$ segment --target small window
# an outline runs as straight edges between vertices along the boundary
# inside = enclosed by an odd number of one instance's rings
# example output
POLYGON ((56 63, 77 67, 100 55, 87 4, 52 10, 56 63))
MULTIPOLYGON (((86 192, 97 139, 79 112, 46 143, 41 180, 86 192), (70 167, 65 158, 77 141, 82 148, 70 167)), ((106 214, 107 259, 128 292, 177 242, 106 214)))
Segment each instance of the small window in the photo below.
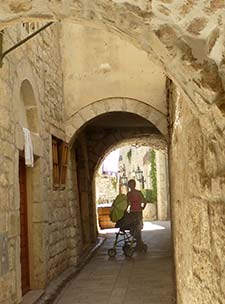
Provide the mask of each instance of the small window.
POLYGON ((66 181, 67 168, 68 156, 68 144, 54 137, 52 137, 52 149, 53 169, 53 186, 55 190, 59 189, 61 190, 65 189, 66 181))
POLYGON ((65 188, 66 182, 67 169, 68 155, 68 144, 67 144, 63 142, 61 145, 61 154, 60 171, 60 186, 61 188, 65 188))

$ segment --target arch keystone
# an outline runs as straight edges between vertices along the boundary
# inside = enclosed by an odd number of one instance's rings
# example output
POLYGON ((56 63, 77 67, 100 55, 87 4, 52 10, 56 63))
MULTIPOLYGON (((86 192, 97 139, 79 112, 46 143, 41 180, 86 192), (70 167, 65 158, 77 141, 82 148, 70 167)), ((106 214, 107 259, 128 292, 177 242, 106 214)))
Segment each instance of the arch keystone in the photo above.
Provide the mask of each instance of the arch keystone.
POLYGON ((119 111, 123 110, 124 112, 123 107, 124 109, 124 102, 122 98, 110 98, 112 99, 108 99, 109 111, 110 112, 119 111))

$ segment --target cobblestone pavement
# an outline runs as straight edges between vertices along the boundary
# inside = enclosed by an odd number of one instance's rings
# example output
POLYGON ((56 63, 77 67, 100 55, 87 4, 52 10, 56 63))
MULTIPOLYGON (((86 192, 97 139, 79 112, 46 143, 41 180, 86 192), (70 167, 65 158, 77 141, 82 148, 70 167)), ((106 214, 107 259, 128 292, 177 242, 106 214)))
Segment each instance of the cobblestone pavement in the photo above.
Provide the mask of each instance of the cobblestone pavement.
POLYGON ((57 304, 143 304, 170 304, 174 303, 173 263, 171 253, 170 227, 169 222, 147 222, 144 227, 143 238, 148 247, 147 253, 143 253, 135 252, 131 258, 126 258, 123 253, 122 249, 118 250, 116 257, 110 259, 107 254, 107 250, 112 247, 114 239, 114 233, 106 234, 107 239, 88 264, 82 270, 63 290, 54 303, 57 304))

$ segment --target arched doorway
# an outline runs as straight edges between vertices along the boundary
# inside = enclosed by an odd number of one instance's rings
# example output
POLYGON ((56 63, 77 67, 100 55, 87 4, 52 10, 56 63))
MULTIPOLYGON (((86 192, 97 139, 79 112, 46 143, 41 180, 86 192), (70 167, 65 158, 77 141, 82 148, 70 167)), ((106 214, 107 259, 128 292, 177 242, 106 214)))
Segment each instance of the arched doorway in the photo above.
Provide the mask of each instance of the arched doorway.
MULTIPOLYGON (((32 251, 31 246, 32 242, 31 233, 31 223, 32 209, 30 203, 30 190, 32 187, 32 180, 29 179, 32 175, 31 169, 26 167, 25 152, 24 150, 20 151, 19 164, 19 174, 20 196, 20 238, 21 246, 20 250, 21 270, 22 294, 23 295, 29 291, 31 287, 31 269, 32 251)), ((19 128, 25 128, 33 132, 38 132, 38 119, 36 103, 33 90, 30 82, 26 79, 21 83, 20 92, 20 96, 18 110, 17 114, 19 128)), ((33 163, 28 166, 33 166, 33 163)))
POLYGON ((20 207, 20 253, 21 275, 21 285, 22 295, 25 295, 30 289, 39 289, 43 288, 43 281, 37 279, 43 275, 43 265, 40 258, 43 252, 37 239, 41 237, 42 229, 42 204, 41 195, 42 189, 39 188, 40 183, 40 170, 41 164, 39 156, 43 152, 39 149, 40 143, 39 133, 40 131, 40 122, 37 101, 37 92, 31 81, 21 75, 22 79, 21 83, 16 83, 15 85, 13 109, 16 125, 16 132, 20 139, 17 144, 18 152, 19 189, 20 207), (33 163, 27 163, 25 159, 25 140, 23 132, 23 128, 29 130, 33 151, 33 163), (37 197, 37 187, 39 190, 39 194, 37 197))
POLYGON ((76 163, 76 172, 78 198, 79 202, 80 216, 81 237, 83 246, 85 248, 96 240, 97 234, 96 212, 95 197, 95 176, 97 168, 105 156, 116 144, 128 142, 151 143, 153 145, 166 147, 166 141, 164 137, 154 125, 150 122, 136 114, 125 112, 114 111, 116 112, 110 112, 100 115, 89 121, 78 131, 73 139, 74 140, 73 149, 75 153, 76 163))
POLYGON ((136 188, 142 192, 147 202, 148 202, 143 213, 143 219, 147 221, 166 221, 170 219, 169 184, 167 152, 166 142, 161 138, 155 138, 150 136, 148 137, 131 139, 114 146, 112 151, 107 153, 101 163, 96 167, 95 174, 95 195, 98 218, 98 228, 103 229, 112 228, 116 225, 111 222, 109 215, 111 205, 118 194, 127 194, 128 188, 128 179, 135 179, 136 183, 136 188))

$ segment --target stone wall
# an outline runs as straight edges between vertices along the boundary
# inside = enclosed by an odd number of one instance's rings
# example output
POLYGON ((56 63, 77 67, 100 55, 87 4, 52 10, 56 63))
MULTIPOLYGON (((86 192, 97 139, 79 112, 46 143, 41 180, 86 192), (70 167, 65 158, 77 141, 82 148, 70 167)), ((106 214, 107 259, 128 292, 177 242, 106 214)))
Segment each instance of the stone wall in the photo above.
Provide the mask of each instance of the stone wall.
MULTIPOLYGON (((224 302, 224 153, 224 37, 223 33, 224 21, 224 1, 181 1, 177 0, 129 1, 77 1, 7 0, 0 7, 1 29, 23 18, 33 20, 37 18, 76 21, 116 32, 121 37, 155 57, 168 74, 190 99, 174 93, 174 97, 171 116, 171 142, 170 157, 171 167, 173 224, 176 264, 178 303, 211 303, 220 304, 224 302)), ((32 85, 38 105, 40 128, 39 136, 33 135, 35 148, 36 162, 33 174, 31 202, 34 217, 31 221, 35 238, 33 254, 35 269, 35 280, 40 288, 66 266, 66 262, 60 266, 60 261, 67 261, 72 240, 71 235, 76 235, 76 212, 73 208, 76 197, 70 193, 70 210, 66 205, 63 192, 57 193, 52 191, 51 169, 51 147, 50 132, 63 139, 62 76, 59 62, 60 58, 57 41, 57 32, 49 29, 33 42, 8 55, 0 72, 1 107, 0 118, 0 143, 1 159, 0 185, 1 205, 0 220, 1 245, 4 256, 1 266, 0 289, 0 301, 5 304, 20 302, 21 296, 19 254, 19 211, 18 166, 19 153, 23 148, 20 123, 24 119, 23 115, 18 119, 17 103, 20 85, 26 77, 32 85), (62 230, 64 238, 58 233, 58 229, 62 230), (54 235, 53 241, 47 238, 54 235), (72 214, 73 227, 70 220, 72 214)), ((4 49, 21 38, 21 30, 17 27, 7 29, 4 35, 4 49)), ((104 110, 97 103, 93 108, 92 114, 83 111, 89 118, 111 110, 115 110, 114 103, 104 103, 104 110)), ((71 130, 68 134, 69 140, 78 128, 87 121, 79 114, 71 130)), ((116 105, 116 110, 127 109, 126 102, 121 98, 116 105)), ((92 164, 104 154, 100 144, 92 164)), ((73 258, 71 262, 76 260, 76 252, 72 246, 73 258)), ((72 178, 69 174, 70 190, 73 186, 72 178)), ((108 67, 104 65, 102 70, 107 71, 108 67)), ((145 117, 146 107, 142 106, 145 117)))
POLYGON ((115 198, 118 194, 118 186, 117 183, 115 188, 114 184, 114 179, 117 178, 112 176, 106 175, 102 175, 102 173, 100 171, 96 176, 95 180, 96 188, 96 202, 99 204, 103 203, 107 203, 111 204, 115 198))
POLYGON ((203 113, 196 112, 196 108, 190 106, 190 101, 181 96, 177 89, 174 89, 171 98, 171 140, 170 157, 171 179, 171 196, 173 220, 173 233, 175 248, 175 253, 177 284, 178 303, 207 304, 207 303, 222 304, 225 300, 224 278, 225 268, 224 260, 225 252, 225 203, 225 182, 224 178, 225 162, 225 144, 224 137, 225 121, 223 115, 216 106, 211 106, 203 113))
POLYGON ((167 114, 166 95, 166 91, 165 87, 166 79, 163 69, 158 65, 153 62, 145 52, 136 47, 131 43, 120 37, 115 33, 86 26, 66 22, 62 24, 60 37, 62 56, 64 79, 64 91, 66 120, 80 110, 97 101, 108 99, 112 97, 123 97, 130 98, 141 101, 153 107, 163 114, 167 114))
MULTIPOLYGON (((150 152, 151 147, 145 146, 133 146, 129 145, 120 148, 120 152, 121 158, 119 164, 121 170, 125 164, 126 171, 126 175, 128 179, 135 178, 135 171, 136 171, 138 167, 142 170, 143 170, 144 183, 144 187, 150 189, 151 189, 150 169, 151 169, 150 161, 150 157, 148 155, 146 160, 146 154, 149 155, 149 150, 150 152), (128 153, 130 153, 130 158, 128 157, 128 153)), ((142 182, 136 181, 136 188, 138 189, 142 189, 142 182)))
POLYGON ((168 163, 167 150, 165 151, 156 151, 156 160, 157 180, 157 219, 161 221, 164 221, 170 219, 170 207, 169 188, 169 184, 168 167, 168 163))
MULTIPOLYGON (((62 81, 61 60, 58 41, 58 26, 52 26, 4 58, 4 65, 0 70, 0 154, 0 251, 2 246, 6 246, 4 261, 0 268, 0 304, 20 303, 21 299, 20 236, 20 202, 18 172, 19 155, 23 155, 24 143, 22 127, 31 127, 32 119, 36 119, 37 133, 31 133, 35 157, 34 168, 27 169, 28 215, 30 280, 30 289, 37 289, 44 288, 48 282, 69 265, 69 258, 73 252, 74 259, 70 262, 76 262, 76 253, 70 237, 74 237, 74 223, 70 219, 75 217, 73 208, 74 198, 70 196, 69 207, 67 201, 68 195, 66 190, 62 191, 53 191, 52 180, 52 162, 51 133, 63 140, 65 136, 64 131, 64 115, 62 81), (21 86, 24 82, 24 92, 21 94, 21 86), (28 105, 32 98, 35 104, 28 105), (30 85, 33 94, 27 89, 30 85), (26 102, 26 89, 29 98, 26 102)), ((20 23, 18 25, 11 27, 4 31, 3 40, 3 50, 7 49, 43 24, 37 23, 32 24, 20 23)), ((68 189, 71 190, 71 178, 69 178, 68 189)))
MULTIPOLYGON (((149 206, 153 204, 147 204, 144 213, 144 220, 160 220, 164 221, 170 219, 169 194, 169 180, 167 167, 168 165, 167 154, 167 150, 165 146, 164 149, 155 150, 156 156, 156 166, 157 188, 157 202, 155 202, 154 206, 149 206)), ((120 163, 121 168, 123 164, 125 164, 126 172, 128 179, 135 178, 135 171, 139 165, 141 170, 143 170, 144 184, 143 186, 141 182, 136 180, 136 188, 141 190, 144 185, 144 189, 152 189, 150 173, 151 169, 149 152, 151 148, 151 145, 146 147, 142 146, 138 147, 127 146, 121 148, 121 153, 120 153, 123 157, 120 163), (131 162, 128 161, 127 153, 131 148, 131 162)))
POLYGON ((122 1, 114 0, 116 1, 101 0, 94 2, 90 2, 86 0, 68 1, 53 0, 49 3, 44 0, 6 0, 0 9, 0 14, 1 20, 0 29, 22 18, 27 19, 41 18, 47 20, 60 20, 89 25, 97 28, 108 29, 112 32, 117 32, 118 35, 131 42, 143 50, 157 58, 158 62, 163 65, 169 75, 189 96, 193 100, 195 100, 195 92, 201 95, 205 103, 221 102, 221 97, 224 92, 224 88, 222 82, 224 79, 224 57, 223 59, 224 48, 223 27, 225 23, 224 14, 224 2, 221 0, 207 0, 202 3, 201 1, 159 0, 148 1, 144 0, 136 1, 132 0, 122 1))

